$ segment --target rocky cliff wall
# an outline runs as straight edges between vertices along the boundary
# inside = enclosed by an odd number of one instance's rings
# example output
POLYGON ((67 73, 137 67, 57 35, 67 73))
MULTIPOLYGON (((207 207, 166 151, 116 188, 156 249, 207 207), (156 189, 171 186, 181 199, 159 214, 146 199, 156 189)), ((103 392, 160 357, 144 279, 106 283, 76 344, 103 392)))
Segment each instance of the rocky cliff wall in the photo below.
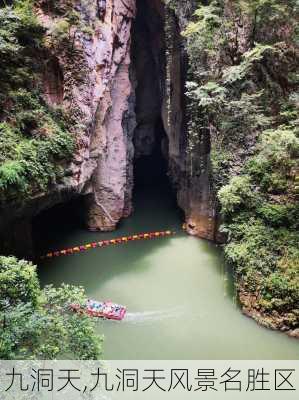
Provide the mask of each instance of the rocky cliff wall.
POLYGON ((192 235, 211 240, 218 240, 217 232, 218 228, 215 196, 212 185, 212 175, 210 163, 210 138, 208 132, 202 134, 202 136, 196 139, 196 149, 190 150, 189 128, 193 124, 201 125, 201 121, 192 120, 188 102, 185 94, 189 71, 186 42, 181 34, 186 28, 196 7, 196 1, 175 1, 175 6, 166 8, 165 21, 165 40, 167 44, 166 53, 166 67, 165 90, 163 102, 163 121, 169 140, 169 163, 170 175, 176 188, 178 203, 185 214, 187 232, 192 235), (191 153, 197 155, 192 157, 191 153))
POLYGON ((113 229, 121 218, 129 215, 131 211, 131 197, 133 181, 133 151, 132 139, 135 126, 135 110, 134 91, 129 77, 132 21, 136 14, 135 0, 79 1, 71 2, 63 0, 56 4, 49 1, 40 1, 36 11, 39 20, 46 30, 45 38, 46 48, 44 52, 43 97, 51 108, 60 109, 72 116, 73 124, 71 133, 76 137, 76 149, 72 163, 66 168, 63 182, 49 187, 47 192, 42 192, 22 203, 8 204, 1 213, 1 230, 5 231, 8 226, 14 234, 4 234, 3 246, 5 252, 12 250, 22 256, 27 247, 27 253, 32 254, 31 219, 43 210, 78 195, 86 195, 86 224, 92 230, 106 230, 113 229), (21 236, 24 244, 19 246, 21 236))
POLYGON ((72 116, 74 123, 71 130, 76 139, 76 150, 71 164, 66 168, 64 177, 61 183, 49 187, 48 191, 38 194, 24 203, 7 206, 1 216, 1 231, 10 226, 17 235, 6 236, 6 247, 16 249, 16 236, 25 238, 19 254, 24 253, 24 248, 32 248, 30 229, 32 218, 43 210, 78 195, 85 195, 85 218, 87 227, 91 230, 113 230, 122 218, 129 216, 132 212, 133 168, 134 151, 137 157, 150 154, 156 142, 156 127, 162 120, 167 139, 162 138, 163 153, 168 162, 170 179, 177 193, 178 204, 185 211, 188 233, 213 240, 215 236, 215 210, 210 184, 209 161, 209 137, 203 137, 199 144, 198 158, 190 160, 188 153, 187 105, 184 93, 187 76, 187 62, 185 44, 180 32, 185 28, 194 8, 193 1, 181 2, 175 11, 159 0, 110 0, 102 1, 78 0, 74 1, 62 0, 57 3, 41 0, 36 11, 39 19, 46 30, 46 50, 44 54, 43 96, 48 105, 54 109, 60 108, 72 116), (132 25, 136 15, 136 6, 140 10, 133 30, 132 25), (62 29, 68 23, 67 33, 62 29))

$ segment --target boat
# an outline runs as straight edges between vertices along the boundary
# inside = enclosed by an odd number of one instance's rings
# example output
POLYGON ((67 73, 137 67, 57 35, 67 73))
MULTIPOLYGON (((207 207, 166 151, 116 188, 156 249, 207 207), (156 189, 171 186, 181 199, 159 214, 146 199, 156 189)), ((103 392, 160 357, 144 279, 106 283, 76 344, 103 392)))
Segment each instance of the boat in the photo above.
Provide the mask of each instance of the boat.
POLYGON ((93 317, 119 321, 124 319, 126 312, 126 307, 118 304, 116 304, 110 301, 101 302, 89 299, 85 305, 73 304, 70 305, 70 309, 75 312, 79 313, 83 313, 91 317, 93 317))

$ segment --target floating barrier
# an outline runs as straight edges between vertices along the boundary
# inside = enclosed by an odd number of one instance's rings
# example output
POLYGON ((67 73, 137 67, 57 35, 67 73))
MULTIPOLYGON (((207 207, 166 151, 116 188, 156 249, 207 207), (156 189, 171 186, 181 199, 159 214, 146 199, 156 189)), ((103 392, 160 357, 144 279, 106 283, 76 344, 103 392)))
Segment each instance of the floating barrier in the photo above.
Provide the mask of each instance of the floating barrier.
POLYGON ((108 240, 104 240, 102 241, 89 243, 84 245, 78 246, 71 248, 58 251, 50 252, 45 255, 40 257, 42 259, 51 259, 57 257, 66 256, 80 253, 97 248, 100 248, 108 246, 114 246, 120 244, 124 244, 128 243, 132 241, 147 240, 159 238, 163 237, 167 237, 175 235, 175 232, 168 230, 167 231, 157 232, 145 233, 108 240))

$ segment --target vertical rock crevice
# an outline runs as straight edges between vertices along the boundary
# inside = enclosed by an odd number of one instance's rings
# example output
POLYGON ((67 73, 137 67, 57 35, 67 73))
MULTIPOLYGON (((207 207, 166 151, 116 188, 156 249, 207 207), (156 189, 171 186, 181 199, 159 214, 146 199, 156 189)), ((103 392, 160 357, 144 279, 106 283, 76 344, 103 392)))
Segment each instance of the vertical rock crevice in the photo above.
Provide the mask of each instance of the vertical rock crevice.
MULTIPOLYGON (((186 229, 189 234, 215 241, 217 228, 215 206, 215 198, 212 185, 212 174, 210 164, 210 141, 208 129, 198 140, 197 147, 192 153, 197 155, 191 158, 189 148, 189 136, 190 112, 185 93, 186 89, 185 84, 188 77, 188 62, 185 43, 181 33, 185 28, 192 14, 195 5, 183 3, 175 10, 167 6, 161 1, 137 0, 137 16, 133 25, 132 38, 132 65, 136 82, 136 117, 137 125, 134 135, 135 158, 149 156, 157 151, 157 146, 162 147, 163 156, 167 160, 169 180, 176 192, 178 205, 184 211, 186 220, 186 229), (163 128, 163 132, 157 128, 159 121, 163 128)), ((190 121, 195 124, 201 121, 190 121)))
POLYGON ((157 124, 161 117, 161 111, 163 94, 164 76, 164 57, 165 51, 164 32, 164 11, 161 2, 154 2, 146 0, 137 0, 137 14, 133 25, 132 34, 132 67, 136 84, 136 121, 137 125, 134 134, 134 138, 135 158, 137 159, 143 156, 150 156, 154 150, 157 140, 157 124))

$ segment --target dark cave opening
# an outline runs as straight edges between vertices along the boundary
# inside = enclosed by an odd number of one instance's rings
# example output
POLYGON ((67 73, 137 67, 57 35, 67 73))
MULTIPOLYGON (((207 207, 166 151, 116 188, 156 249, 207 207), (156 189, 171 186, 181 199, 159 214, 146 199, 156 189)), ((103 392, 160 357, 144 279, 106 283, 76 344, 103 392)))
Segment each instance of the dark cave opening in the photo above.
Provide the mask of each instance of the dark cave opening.
POLYGON ((150 185, 153 191, 153 186, 170 186, 167 175, 168 165, 168 139, 163 125, 162 116, 162 107, 165 76, 165 56, 164 11, 163 5, 161 1, 144 0, 137 0, 137 13, 132 32, 132 75, 135 84, 136 104, 135 110, 137 126, 135 130, 133 139, 135 151, 134 172, 135 191, 150 185))
POLYGON ((135 158, 134 165, 134 175, 135 189, 143 188, 146 186, 160 186, 164 185, 168 186, 169 184, 167 173, 168 168, 167 157, 168 146, 167 139, 163 126, 162 121, 158 119, 155 129, 155 142, 150 154, 145 155, 135 158))
POLYGON ((34 248, 34 254, 37 256, 48 250, 51 245, 57 243, 61 239, 73 234, 77 231, 85 230, 86 228, 84 215, 85 205, 85 196, 76 196, 44 210, 34 217, 32 223, 32 233, 34 248))

